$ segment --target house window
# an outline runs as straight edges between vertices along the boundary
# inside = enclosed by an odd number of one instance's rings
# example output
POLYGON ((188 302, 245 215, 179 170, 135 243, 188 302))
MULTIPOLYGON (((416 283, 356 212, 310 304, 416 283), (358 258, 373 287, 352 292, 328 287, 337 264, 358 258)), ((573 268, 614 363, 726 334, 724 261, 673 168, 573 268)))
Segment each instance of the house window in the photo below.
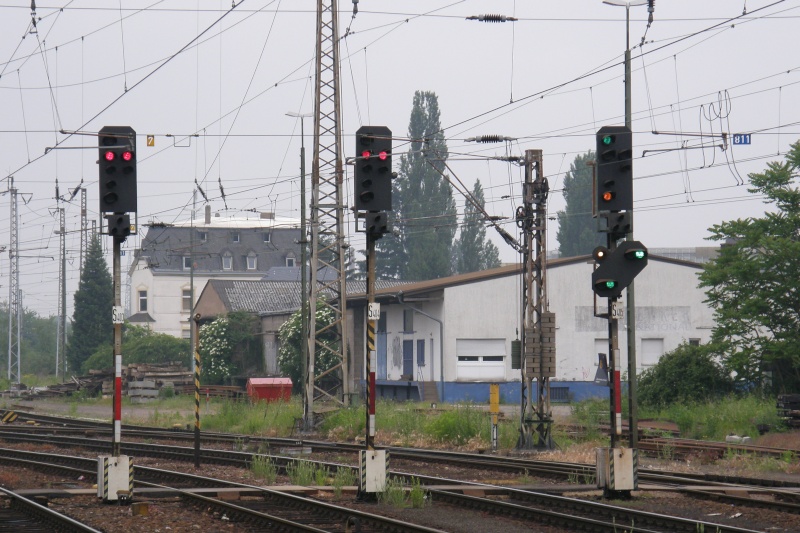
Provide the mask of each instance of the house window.
POLYGON ((202 242, 206 242, 208 238, 208 232, 206 231, 198 231, 198 236, 200 241, 202 242))
POLYGON ((222 262, 223 270, 232 270, 232 255, 228 254, 226 254, 222 256, 222 262))
POLYGON ((183 259, 183 269, 186 270, 190 270, 192 267, 192 258, 189 256, 184 256, 183 259))
POLYGON ((138 290, 138 299, 139 303, 138 307, 140 312, 144 312, 148 311, 148 307, 147 290, 138 290))
POLYGON ((182 289, 182 311, 187 312, 191 312, 192 308, 192 294, 191 289, 182 289))
POLYGON ((183 339, 191 339, 191 329, 188 327, 183 327, 181 331, 181 335, 183 339))
POLYGON ((255 270, 257 267, 257 256, 253 253, 252 253, 247 256, 247 269, 250 270, 255 270))
POLYGON ((264 232, 263 235, 263 242, 266 243, 270 243, 271 241, 271 233, 269 232, 264 232))
POLYGON ((689 341, 689 345, 692 346, 699 346, 700 344, 701 339, 695 338, 690 338, 689 341))
POLYGON ((237 232, 235 232, 231 234, 232 242, 237 243, 241 242, 240 241, 240 234, 237 232))
POLYGON ((414 331, 413 325, 413 321, 414 311, 409 309, 405 309, 403 313, 403 331, 408 333, 414 331))

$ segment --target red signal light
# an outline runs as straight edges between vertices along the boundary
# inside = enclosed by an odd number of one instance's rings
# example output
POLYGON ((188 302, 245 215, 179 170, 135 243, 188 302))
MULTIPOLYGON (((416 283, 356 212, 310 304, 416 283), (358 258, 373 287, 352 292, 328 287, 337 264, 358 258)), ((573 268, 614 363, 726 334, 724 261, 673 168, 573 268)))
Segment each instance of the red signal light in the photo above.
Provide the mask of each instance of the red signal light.
POLYGON ((385 151, 381 151, 378 156, 380 160, 386 160, 388 156, 388 153, 385 151))
POLYGON ((367 159, 372 155, 370 151, 368 150, 364 150, 361 154, 362 158, 367 159))
POLYGON ((104 155, 105 160, 108 161, 113 161, 115 158, 115 153, 112 151, 106 151, 104 155))
POLYGON ((131 161, 133 158, 133 153, 130 151, 124 151, 122 154, 122 159, 127 162, 131 161))
POLYGON ((609 191, 603 192, 602 199, 607 202, 612 200, 614 197, 614 196, 613 192, 609 191))

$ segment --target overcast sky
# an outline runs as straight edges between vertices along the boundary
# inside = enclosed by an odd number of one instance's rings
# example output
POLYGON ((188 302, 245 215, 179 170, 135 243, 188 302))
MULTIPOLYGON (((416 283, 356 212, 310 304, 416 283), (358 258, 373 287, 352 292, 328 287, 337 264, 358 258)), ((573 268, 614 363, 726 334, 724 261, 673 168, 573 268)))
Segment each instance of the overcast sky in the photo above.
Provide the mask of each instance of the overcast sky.
MULTIPOLYGON (((0 6, 0 191, 7 190, 11 174, 19 194, 22 304, 44 315, 57 313, 58 245, 56 207, 65 207, 68 233, 68 315, 72 314, 72 293, 78 286, 79 204, 55 201, 55 182, 64 196, 84 181, 90 217, 98 219, 96 132, 105 125, 130 125, 137 132, 140 235, 123 246, 133 251, 151 220, 169 223, 189 218, 195 179, 200 183, 214 211, 236 216, 251 210, 298 218, 300 124, 286 112, 312 112, 316 3, 309 0, 244 0, 231 10, 231 0, 37 1, 35 29, 31 24, 31 2, 10 0, 0 6), (145 135, 155 135, 155 147, 146 146, 145 135), (227 197, 221 199, 220 179, 227 197)), ((542 149, 551 191, 548 208, 551 216, 563 208, 562 179, 576 155, 594 148, 594 132, 603 125, 624 124, 623 55, 625 47, 625 8, 606 5, 599 0, 393 0, 360 0, 355 18, 349 1, 339 0, 341 43, 342 128, 344 157, 353 156, 353 134, 360 125, 386 125, 393 131, 397 153, 407 132, 414 90, 433 90, 438 97, 454 175, 468 190, 480 178, 491 215, 511 217, 519 204, 522 170, 492 157, 523 154, 526 149, 542 149), (502 135, 516 140, 492 146, 465 141, 477 135, 502 135), (489 23, 466 19, 486 13, 518 18, 517 22, 489 23)), ((769 161, 782 159, 790 144, 800 138, 800 61, 797 54, 800 0, 658 0, 649 30, 646 6, 631 6, 631 22, 636 238, 651 248, 709 246, 707 228, 726 219, 762 215, 766 205, 747 191, 747 173, 763 170, 769 161), (720 147, 722 134, 752 133, 752 144, 720 147)), ((0 246, 9 244, 9 194, 0 197, 0 246)), ((8 300, 8 251, 0 255, 0 301, 8 300)), ((518 254, 490 231, 505 263, 519 260, 518 254)), ((313 120, 306 119, 305 131, 310 172, 313 120)), ((360 250, 365 244, 348 219, 351 244, 360 250)), ((345 198, 352 204, 352 167, 347 167, 345 198)), ((550 222, 548 244, 556 250, 556 223, 550 222)))

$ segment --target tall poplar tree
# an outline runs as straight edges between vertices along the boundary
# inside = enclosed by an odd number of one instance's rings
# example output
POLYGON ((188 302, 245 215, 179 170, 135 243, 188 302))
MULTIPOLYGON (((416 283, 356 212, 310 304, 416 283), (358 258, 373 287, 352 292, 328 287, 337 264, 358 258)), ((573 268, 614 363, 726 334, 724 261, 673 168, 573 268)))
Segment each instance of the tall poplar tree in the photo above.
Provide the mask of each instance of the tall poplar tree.
POLYGON ((587 164, 595 159, 594 152, 590 151, 585 154, 577 156, 571 165, 570 171, 566 173, 563 184, 563 193, 566 203, 565 210, 557 212, 559 225, 557 236, 559 247, 559 256, 566 257, 590 254, 597 245, 606 245, 606 235, 597 232, 596 222, 592 217, 592 188, 593 176, 592 167, 587 164))
POLYGON ((66 352, 69 368, 78 371, 86 359, 90 356, 102 345, 113 342, 112 308, 113 304, 113 288, 111 276, 104 258, 99 238, 95 237, 89 245, 81 276, 79 288, 74 295, 74 310, 71 333, 67 343, 66 352))
MULTIPOLYGON (((482 211, 471 202, 467 201, 465 206, 464 219, 459 235, 454 246, 454 271, 459 274, 484 270, 500 266, 499 250, 486 236, 485 222, 482 211)), ((482 209, 485 205, 485 199, 480 180, 476 180, 472 193, 472 198, 482 209)))
POLYGON ((394 233, 386 235, 377 242, 378 255, 376 269, 378 277, 408 280, 428 280, 450 275, 452 271, 452 250, 457 221, 456 208, 451 185, 440 173, 449 154, 441 126, 438 99, 435 93, 428 91, 415 91, 408 132, 408 136, 411 141, 407 152, 400 157, 398 177, 393 184, 393 210, 390 217, 394 233))

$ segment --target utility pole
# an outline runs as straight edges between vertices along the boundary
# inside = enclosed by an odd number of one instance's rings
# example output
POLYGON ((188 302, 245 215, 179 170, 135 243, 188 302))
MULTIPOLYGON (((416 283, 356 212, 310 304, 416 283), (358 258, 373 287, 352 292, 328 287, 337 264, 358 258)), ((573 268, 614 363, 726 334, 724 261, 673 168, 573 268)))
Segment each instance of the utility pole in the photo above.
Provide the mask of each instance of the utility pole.
POLYGON ((552 449, 552 414, 550 402, 550 379, 555 377, 555 314, 548 311, 546 268, 547 249, 546 244, 547 199, 549 192, 548 180, 543 175, 542 150, 525 150, 525 182, 523 188, 523 205, 517 213, 517 223, 524 233, 523 333, 522 338, 522 352, 523 356, 522 373, 523 382, 520 436, 517 447, 521 449, 552 449), (534 377, 537 381, 537 398, 535 408, 532 399, 534 377))
POLYGON ((301 227, 301 238, 299 242, 301 246, 301 337, 301 345, 302 375, 307 377, 309 352, 308 338, 309 332, 308 297, 308 245, 306 221, 306 179, 304 133, 304 119, 314 116, 310 113, 304 114, 290 112, 286 115, 300 119, 301 131, 300 170, 301 175, 300 182, 301 205, 300 209, 301 227))
POLYGON ((58 208, 59 220, 59 229, 57 232, 59 236, 59 309, 58 316, 56 358, 56 378, 61 371, 62 378, 62 382, 66 380, 66 375, 67 369, 65 347, 66 333, 65 329, 66 321, 66 253, 65 208, 58 208))
POLYGON ((304 429, 310 431, 314 424, 314 403, 317 395, 338 405, 350 405, 350 377, 347 357, 348 341, 346 310, 346 288, 344 222, 345 205, 342 193, 344 175, 341 148, 339 75, 339 44, 337 0, 317 0, 314 141, 312 168, 311 228, 311 278, 309 300, 308 364, 305 379, 304 414, 304 429), (341 376, 341 387, 332 394, 318 385, 318 380, 325 376, 315 376, 315 359, 318 345, 323 352, 332 352, 339 361, 324 375, 341 376), (333 325, 322 325, 318 331, 315 318, 318 304, 327 307, 334 315, 333 325), (336 338, 332 348, 317 340, 326 331, 334 331, 336 338))
POLYGON ((19 220, 18 215, 18 191, 13 185, 13 177, 9 177, 10 209, 9 268, 9 286, 8 311, 9 315, 8 336, 8 378, 10 382, 19 384, 21 379, 20 368, 20 358, 21 318, 22 314, 21 293, 19 286, 19 252, 18 229, 19 220))

